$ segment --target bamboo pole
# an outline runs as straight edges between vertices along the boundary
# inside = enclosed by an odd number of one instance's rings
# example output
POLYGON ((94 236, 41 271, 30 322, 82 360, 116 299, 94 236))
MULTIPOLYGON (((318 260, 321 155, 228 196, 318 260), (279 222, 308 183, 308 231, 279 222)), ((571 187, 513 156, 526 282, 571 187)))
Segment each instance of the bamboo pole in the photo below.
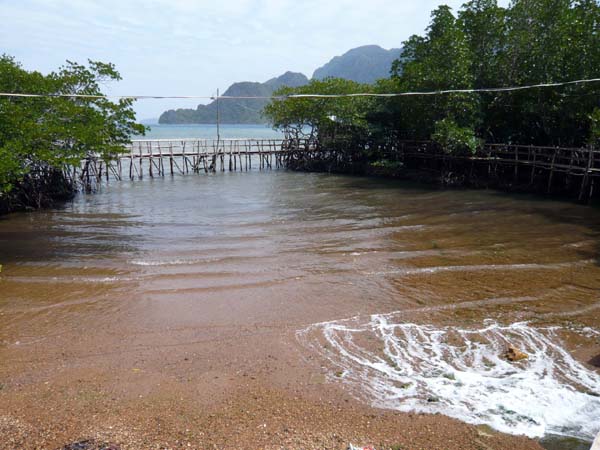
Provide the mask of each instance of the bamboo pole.
POLYGON ((552 180, 554 173, 554 167, 557 153, 557 149, 555 147, 554 149, 550 168, 550 172, 548 180, 547 189, 547 193, 550 193, 551 189, 552 180))
POLYGON ((582 176, 581 188, 580 186, 579 200, 581 201, 583 197, 585 187, 588 181, 588 180, 593 159, 593 147, 589 145, 588 150, 588 159, 583 177, 582 176))
POLYGON ((533 185, 535 173, 536 166, 536 162, 537 154, 536 149, 534 149, 531 145, 530 147, 530 152, 532 152, 533 156, 533 163, 531 169, 530 181, 530 185, 533 185))
POLYGON ((174 174, 174 167, 173 150, 173 146, 171 142, 169 146, 170 154, 169 158, 170 168, 170 173, 172 177, 174 174))
POLYGON ((141 179, 143 178, 143 168, 142 163, 143 159, 142 154, 142 147, 140 144, 139 151, 139 170, 138 174, 140 180, 141 179))

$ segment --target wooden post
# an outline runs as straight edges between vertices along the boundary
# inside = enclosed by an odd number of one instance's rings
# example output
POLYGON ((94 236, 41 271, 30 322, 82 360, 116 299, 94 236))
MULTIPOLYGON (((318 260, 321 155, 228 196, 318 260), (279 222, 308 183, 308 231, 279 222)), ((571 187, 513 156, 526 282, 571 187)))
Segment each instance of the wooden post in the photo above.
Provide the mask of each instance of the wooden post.
POLYGON ((517 184, 518 180, 518 171, 519 157, 518 152, 519 148, 520 147, 516 146, 514 148, 515 157, 514 177, 513 183, 516 184, 517 184))
POLYGON ((259 162, 260 160, 259 166, 261 170, 263 169, 264 165, 264 145, 263 141, 259 141, 259 162))
POLYGON ((153 177, 153 168, 152 149, 152 145, 150 141, 148 145, 149 164, 149 175, 152 179, 153 177))
POLYGON ((200 173, 202 161, 204 157, 204 154, 203 147, 201 147, 201 143, 199 140, 197 143, 197 162, 196 173, 200 173))
POLYGON ((570 190, 571 180, 571 174, 573 163, 574 157, 574 153, 575 153, 571 148, 570 153, 569 165, 568 167, 565 179, 565 184, 567 191, 570 190))
POLYGON ((579 200, 581 201, 583 197, 585 187, 588 181, 593 159, 593 147, 589 145, 588 150, 588 160, 586 166, 585 172, 582 178, 581 187, 580 186, 579 200))
POLYGON ((233 157, 234 167, 234 171, 238 172, 237 171, 237 154, 238 154, 237 150, 238 142, 236 141, 232 143, 234 147, 232 151, 233 151, 233 157))
POLYGON ((139 152, 139 175, 138 173, 139 179, 142 179, 143 177, 143 168, 142 163, 143 159, 142 150, 142 146, 140 143, 139 152))
POLYGON ((170 165, 170 173, 172 177, 174 174, 173 154, 173 148, 172 143, 169 144, 170 148, 170 155, 169 159, 170 165))
POLYGON ((129 175, 130 180, 133 180, 133 165, 134 161, 133 154, 133 146, 132 148, 132 152, 130 155, 129 175))
POLYGON ((251 160, 250 162, 251 154, 251 142, 247 141, 245 141, 245 147, 246 151, 245 160, 245 170, 248 171, 248 170, 249 165, 251 169, 251 160))
POLYGON ((555 161, 557 153, 557 149, 555 147, 553 154, 551 162, 550 174, 549 175, 547 187, 547 193, 551 193, 551 185, 554 172, 554 169, 555 161))
POLYGON ((184 174, 187 174, 188 172, 188 164, 185 151, 185 142, 182 141, 182 163, 184 174))
POLYGON ((531 171, 530 181, 530 185, 533 185, 535 172, 536 164, 537 153, 535 148, 532 147, 534 146, 530 146, 530 152, 534 153, 533 154, 532 166, 531 171))
POLYGON ((163 178, 165 175, 165 165, 164 156, 162 152, 162 148, 161 147, 160 154, 160 162, 162 174, 163 178))

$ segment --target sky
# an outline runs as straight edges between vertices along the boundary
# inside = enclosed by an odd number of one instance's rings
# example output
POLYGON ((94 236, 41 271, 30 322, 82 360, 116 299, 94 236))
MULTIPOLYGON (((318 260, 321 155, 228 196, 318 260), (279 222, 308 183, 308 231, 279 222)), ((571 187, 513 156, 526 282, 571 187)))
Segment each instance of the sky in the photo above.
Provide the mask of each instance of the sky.
MULTIPOLYGON (((303 73, 311 78, 313 71, 335 56, 362 45, 376 44, 386 48, 399 48, 410 35, 423 33, 429 22, 431 10, 443 3, 458 9, 464 0, 360 0, 30 0, 0 0, 0 52, 14 56, 27 69, 47 73, 60 67, 66 60, 85 62, 89 59, 114 63, 124 80, 106 87, 105 92, 116 95, 181 95, 210 96, 238 81, 265 81, 289 70, 303 73)), ((156 118, 165 110, 182 107, 196 107, 198 100, 139 100, 134 106, 140 120, 156 118)), ((498 2, 505 5, 508 0, 498 2)))

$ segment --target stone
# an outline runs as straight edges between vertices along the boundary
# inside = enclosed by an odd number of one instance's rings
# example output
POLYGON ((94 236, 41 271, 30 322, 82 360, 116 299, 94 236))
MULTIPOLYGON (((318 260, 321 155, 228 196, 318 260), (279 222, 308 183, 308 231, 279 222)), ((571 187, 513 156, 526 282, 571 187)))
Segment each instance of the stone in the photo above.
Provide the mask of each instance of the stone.
POLYGON ((523 360, 528 358, 528 355, 515 347, 511 345, 510 345, 504 355, 506 359, 512 362, 515 362, 523 360))

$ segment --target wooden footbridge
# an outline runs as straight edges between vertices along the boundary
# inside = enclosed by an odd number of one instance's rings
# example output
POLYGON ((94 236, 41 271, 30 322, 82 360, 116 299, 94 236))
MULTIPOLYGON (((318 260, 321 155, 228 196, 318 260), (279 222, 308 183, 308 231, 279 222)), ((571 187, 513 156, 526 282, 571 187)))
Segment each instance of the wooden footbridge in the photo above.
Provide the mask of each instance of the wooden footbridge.
POLYGON ((480 179, 493 186, 515 188, 526 191, 531 190, 548 194, 558 193, 576 196, 581 201, 588 201, 599 194, 597 187, 600 182, 600 150, 592 146, 584 147, 558 147, 506 144, 486 144, 473 155, 448 155, 437 145, 431 142, 421 142, 407 141, 399 143, 396 151, 406 166, 434 169, 438 171, 459 173, 471 180, 480 179))
POLYGON ((77 180, 87 188, 103 180, 143 179, 145 177, 162 177, 169 175, 196 173, 209 173, 229 171, 247 171, 255 168, 260 170, 285 167, 290 157, 298 152, 309 153, 315 151, 316 147, 315 143, 305 139, 160 139, 156 140, 135 140, 126 148, 125 152, 111 158, 103 158, 99 156, 91 156, 82 161, 80 167, 73 167, 71 175, 73 180, 77 180))
MULTIPOLYGON (((232 171, 262 170, 284 168, 324 171, 346 171, 353 163, 363 168, 370 166, 365 149, 360 145, 337 142, 323 144, 314 139, 286 139, 187 139, 165 140, 134 140, 121 154, 108 158, 92 155, 82 161, 79 166, 66 169, 69 176, 82 190, 92 190, 103 181, 128 179, 133 180, 193 173, 198 174, 232 171)), ((600 150, 593 147, 579 148, 568 148, 494 144, 486 144, 473 155, 451 155, 432 142, 397 141, 378 153, 387 160, 400 162, 404 167, 463 176, 469 184, 513 189, 515 187, 549 193, 565 193, 576 196, 581 200, 589 200, 598 193, 597 185, 600 181, 600 150)))

